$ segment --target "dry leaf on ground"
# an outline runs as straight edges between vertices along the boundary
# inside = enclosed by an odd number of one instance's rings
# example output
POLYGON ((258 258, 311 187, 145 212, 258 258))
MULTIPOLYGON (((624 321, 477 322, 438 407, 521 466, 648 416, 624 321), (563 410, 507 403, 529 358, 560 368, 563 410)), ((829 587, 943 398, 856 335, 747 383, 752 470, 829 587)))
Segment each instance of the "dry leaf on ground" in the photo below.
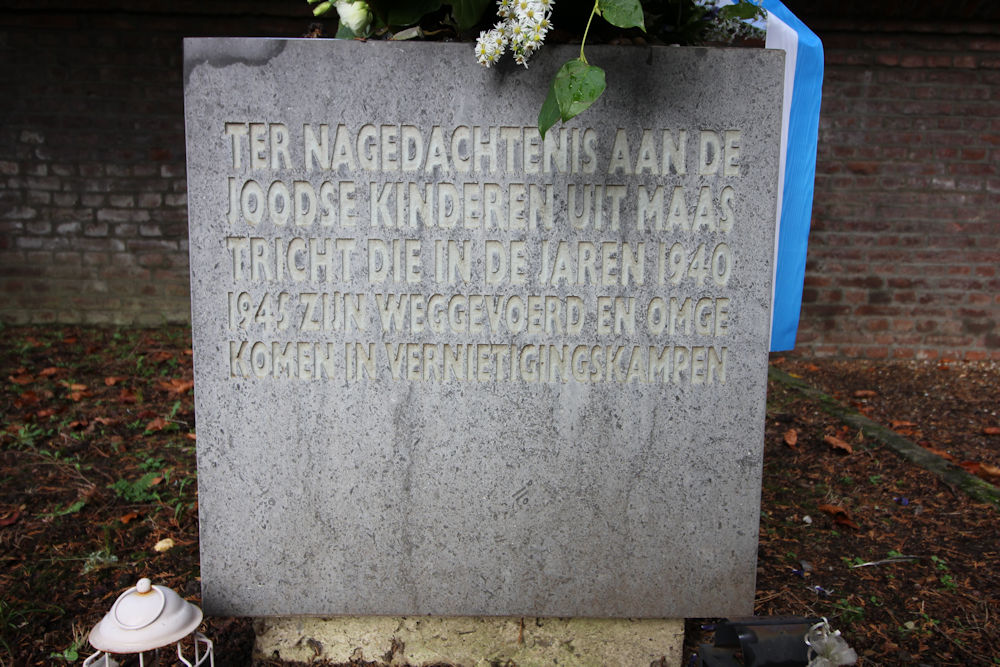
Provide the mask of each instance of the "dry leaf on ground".
POLYGON ((157 388, 172 394, 180 395, 192 389, 194 384, 193 380, 183 380, 179 378, 172 378, 168 380, 162 380, 157 382, 157 388))
POLYGON ((860 529, 857 523, 855 523, 850 514, 845 508, 829 504, 822 504, 817 508, 829 515, 833 518, 835 524, 849 527, 855 529, 860 529))
POLYGON ((853 454, 853 449, 851 445, 838 437, 830 435, 825 435, 824 440, 832 449, 843 451, 848 454, 853 454))
POLYGON ((168 422, 162 417, 157 417, 149 422, 146 426, 145 430, 151 432, 155 432, 163 430, 167 426, 168 422))

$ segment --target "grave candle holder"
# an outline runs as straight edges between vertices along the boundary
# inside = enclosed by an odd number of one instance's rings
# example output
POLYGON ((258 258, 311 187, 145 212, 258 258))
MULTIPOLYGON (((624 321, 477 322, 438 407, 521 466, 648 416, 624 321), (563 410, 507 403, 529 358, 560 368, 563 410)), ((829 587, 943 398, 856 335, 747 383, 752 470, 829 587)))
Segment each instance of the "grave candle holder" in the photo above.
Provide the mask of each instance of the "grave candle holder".
POLYGON ((138 654, 140 667, 145 667, 144 654, 175 644, 178 660, 188 667, 198 667, 204 664, 214 666, 213 644, 204 634, 195 631, 204 616, 200 608, 184 600, 170 588, 152 584, 149 578, 141 578, 137 584, 120 595, 110 610, 89 634, 89 643, 98 651, 83 662, 84 667, 117 667, 119 663, 111 655, 138 654), (184 657, 183 640, 190 635, 194 645, 194 663, 184 657))

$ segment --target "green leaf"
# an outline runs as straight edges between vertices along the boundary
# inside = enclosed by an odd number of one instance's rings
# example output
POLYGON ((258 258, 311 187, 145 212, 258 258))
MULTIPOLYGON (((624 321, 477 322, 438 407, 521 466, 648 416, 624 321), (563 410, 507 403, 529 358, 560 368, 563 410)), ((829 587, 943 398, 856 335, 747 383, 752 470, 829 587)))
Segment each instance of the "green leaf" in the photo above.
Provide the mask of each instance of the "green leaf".
POLYGON ((394 26, 408 26, 419 22, 424 15, 438 10, 443 5, 443 0, 398 0, 387 4, 385 18, 387 24, 394 26))
POLYGON ((554 80, 550 87, 546 98, 540 110, 538 117, 538 128, 543 140, 547 131, 561 118, 555 91, 555 83, 554 80))
POLYGON ((64 509, 56 512, 57 516, 59 516, 76 513, 78 512, 85 506, 86 502, 85 500, 78 500, 64 509))
POLYGON ((340 39, 354 39, 358 36, 349 28, 345 24, 339 23, 337 33, 335 34, 335 38, 340 39))
POLYGON ((451 3, 453 16, 460 30, 467 30, 479 23, 485 10, 489 5, 493 4, 491 0, 453 0, 451 3))
POLYGON ((553 86, 561 118, 564 122, 569 120, 588 108, 599 98, 606 88, 605 73, 601 68, 589 65, 578 58, 564 64, 556 75, 553 86))
POLYGON ((42 516, 49 519, 53 518, 60 517, 79 512, 86 504, 86 500, 79 500, 64 508, 58 509, 50 513, 43 514, 42 516))
POLYGON ((738 2, 738 3, 720 8, 720 17, 724 19, 736 19, 743 20, 752 19, 758 16, 763 16, 763 9, 759 6, 751 2, 738 2))
POLYGON ((639 0, 598 0, 598 11, 606 21, 620 28, 638 27, 645 30, 643 10, 639 0))

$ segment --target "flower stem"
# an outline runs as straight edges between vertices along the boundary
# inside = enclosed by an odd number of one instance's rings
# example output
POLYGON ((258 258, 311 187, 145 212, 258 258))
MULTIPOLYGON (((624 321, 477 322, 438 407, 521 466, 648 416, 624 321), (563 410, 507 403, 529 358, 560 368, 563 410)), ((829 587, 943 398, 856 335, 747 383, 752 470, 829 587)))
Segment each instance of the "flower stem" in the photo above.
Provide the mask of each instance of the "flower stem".
POLYGON ((599 0, 595 0, 593 9, 588 21, 581 44, 580 55, 580 59, 584 64, 589 64, 584 53, 584 48, 591 23, 595 14, 598 12, 598 6, 599 0))

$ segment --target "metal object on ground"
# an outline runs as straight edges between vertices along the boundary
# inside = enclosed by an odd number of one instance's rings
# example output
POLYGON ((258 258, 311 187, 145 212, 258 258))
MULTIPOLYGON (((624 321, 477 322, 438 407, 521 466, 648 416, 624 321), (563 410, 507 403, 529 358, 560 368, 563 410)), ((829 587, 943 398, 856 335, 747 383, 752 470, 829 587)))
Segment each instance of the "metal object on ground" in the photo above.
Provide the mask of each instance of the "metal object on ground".
POLYGON ((809 661, 808 647, 805 641, 807 633, 822 619, 799 617, 750 617, 726 619, 716 626, 714 645, 701 645, 698 652, 699 662, 703 667, 806 667, 809 661), (741 652, 742 660, 737 657, 741 652))

